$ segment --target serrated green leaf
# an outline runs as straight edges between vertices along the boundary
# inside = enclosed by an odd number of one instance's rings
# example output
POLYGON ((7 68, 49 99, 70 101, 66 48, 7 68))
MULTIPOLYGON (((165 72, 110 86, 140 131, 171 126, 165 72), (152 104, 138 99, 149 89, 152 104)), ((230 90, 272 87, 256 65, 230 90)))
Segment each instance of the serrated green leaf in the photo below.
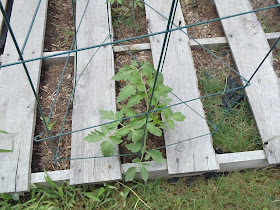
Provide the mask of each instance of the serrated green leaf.
POLYGON ((144 119, 138 121, 134 121, 130 124, 131 128, 135 129, 139 129, 143 127, 146 121, 145 117, 144 119))
POLYGON ((129 70, 125 70, 128 68, 123 68, 121 69, 120 69, 118 73, 114 76, 113 75, 112 80, 118 81, 122 80, 126 80, 131 76, 132 72, 132 69, 131 71, 129 67, 129 70))
POLYGON ((119 111, 115 114, 116 119, 123 119, 124 118, 124 114, 123 110, 119 111))
POLYGON ((163 100, 162 98, 162 103, 166 105, 168 105, 171 101, 172 103, 172 99, 168 98, 164 98, 163 100))
POLYGON ((147 62, 146 62, 142 65, 141 69, 142 67, 142 72, 149 80, 152 79, 154 73, 156 73, 156 71, 151 63, 147 62))
POLYGON ((134 158, 132 162, 135 163, 140 163, 142 161, 138 158, 135 158, 135 160, 134 158))
POLYGON ((110 129, 105 125, 102 125, 101 128, 102 132, 106 134, 109 134, 110 133, 110 129))
POLYGON ((131 132, 131 136, 133 141, 136 142, 142 139, 144 134, 144 129, 134 130, 134 128, 131 132))
POLYGON ((150 79, 147 81, 148 86, 149 84, 150 89, 149 93, 153 92, 152 91, 152 90, 154 83, 154 78, 150 79))
POLYGON ((106 125, 110 130, 111 130, 117 127, 120 123, 120 121, 115 122, 111 123, 110 123, 106 125))
POLYGON ((87 134, 89 135, 85 137, 84 140, 84 141, 91 142, 97 142, 103 139, 105 137, 102 135, 100 135, 96 133, 92 132, 91 134, 87 134))
POLYGON ((148 152, 152 157, 153 160, 158 163, 162 163, 166 161, 165 160, 162 155, 162 153, 158 150, 150 150, 152 151, 148 151, 148 152))
POLYGON ((123 140, 122 139, 115 136, 110 136, 110 138, 112 142, 112 143, 117 144, 119 144, 123 142, 123 140))
POLYGON ((130 131, 130 129, 128 127, 124 127, 115 132, 115 135, 118 136, 126 136, 130 131))
POLYGON ((167 122, 168 125, 173 131, 175 127, 174 121, 170 119, 168 119, 167 122))
POLYGON ((164 86, 162 85, 158 87, 158 88, 154 93, 155 97, 159 99, 161 97, 166 97, 168 93, 170 93, 173 89, 167 86, 164 86))
POLYGON ((159 136, 159 137, 162 136, 162 132, 160 128, 157 127, 151 122, 147 124, 147 128, 150 133, 154 135, 159 136))
POLYGON ((132 138, 131 133, 133 132, 129 132, 127 136, 127 140, 129 140, 129 142, 132 138))
POLYGON ((137 61, 135 60, 131 60, 131 65, 135 67, 139 66, 138 65, 137 61))
POLYGON ((131 117, 137 114, 136 113, 136 112, 129 108, 129 107, 122 105, 121 104, 121 109, 122 109, 126 117, 131 117))
POLYGON ((139 95, 134 95, 136 96, 132 96, 128 102, 127 105, 128 107, 132 107, 139 103, 140 103, 140 102, 143 98, 143 97, 139 95))
POLYGON ((170 108, 167 108, 163 110, 163 115, 165 119, 168 119, 172 114, 172 112, 170 108))
POLYGON ((147 181, 149 176, 149 172, 148 171, 142 163, 140 167, 140 173, 142 178, 146 183, 147 181))
POLYGON ((97 134, 103 137, 105 137, 105 134, 102 132, 95 129, 94 132, 92 131, 90 132, 93 133, 95 132, 97 134))
POLYGON ((145 86, 142 82, 137 85, 137 89, 142 92, 145 92, 145 86))
POLYGON ((135 85, 138 84, 139 81, 141 81, 141 76, 139 72, 140 71, 133 71, 131 75, 132 76, 128 78, 128 80, 130 83, 135 85))
POLYGON ((180 112, 176 112, 172 114, 173 119, 177 121, 184 121, 186 117, 182 114, 180 112))
POLYGON ((139 152, 141 148, 141 142, 137 142, 133 143, 125 145, 127 149, 134 153, 139 152))
POLYGON ((145 155, 145 159, 146 161, 150 159, 151 156, 150 153, 148 153, 145 155))
POLYGON ((9 133, 3 130, 0 130, 0 133, 5 134, 9 134, 9 133))
POLYGON ((128 98, 136 93, 136 89, 135 86, 134 86, 130 84, 128 85, 127 85, 121 89, 119 93, 117 98, 117 102, 120 102, 128 98))
POLYGON ((115 147, 114 146, 111 142, 107 141, 105 141, 101 143, 101 150, 103 155, 105 156, 109 156, 113 154, 114 152, 115 147))
POLYGON ((101 110, 99 111, 102 116, 102 119, 116 120, 116 118, 114 112, 111 110, 107 111, 105 110, 101 110))
POLYGON ((125 181, 128 182, 129 181, 133 181, 134 178, 136 174, 136 169, 137 171, 136 167, 132 167, 130 168, 124 173, 125 177, 125 181))

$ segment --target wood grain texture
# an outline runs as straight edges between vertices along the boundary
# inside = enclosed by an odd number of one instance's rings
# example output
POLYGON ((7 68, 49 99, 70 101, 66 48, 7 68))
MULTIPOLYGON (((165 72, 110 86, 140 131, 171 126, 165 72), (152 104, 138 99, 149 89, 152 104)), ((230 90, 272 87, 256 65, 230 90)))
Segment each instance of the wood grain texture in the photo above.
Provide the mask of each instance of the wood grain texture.
MULTIPOLYGON (((36 111, 36 102, 22 65, 18 65, 12 67, 2 68, 0 71, 0 128, 10 133, 14 133, 14 151, 11 153, 0 153, 0 193, 5 192, 17 192, 28 191, 30 186, 30 177, 32 150, 36 111)), ((10 22, 20 47, 22 46, 35 10, 37 5, 33 0, 16 0, 14 3, 10 22)), ((47 6, 47 0, 43 0, 42 2, 25 50, 23 55, 25 59, 42 56, 47 6)), ((18 55, 10 35, 8 35, 3 57, 3 64, 6 64, 17 61, 18 55)), ((38 89, 41 67, 41 60, 26 64, 31 76, 35 88, 38 89)))
MULTIPOLYGON (((78 52, 77 63, 77 73, 78 77, 82 74, 76 90, 73 109, 72 129, 76 130, 103 123, 100 115, 99 110, 116 110, 115 91, 115 83, 111 79, 114 75, 114 63, 113 52, 111 46, 107 46, 99 49, 91 62, 86 66, 97 49, 78 52), (83 74, 81 72, 86 68, 83 74)), ((70 184, 98 183, 101 182, 118 180, 122 178, 121 173, 119 157, 109 157, 111 158, 84 159, 71 161, 70 184)), ((108 34, 107 14, 106 5, 104 0, 95 0, 90 2, 79 30, 77 37, 77 42, 79 47, 85 47, 99 44, 104 41, 108 34)), ((102 156, 100 147, 100 143, 89 143, 82 140, 91 131, 85 131, 72 134, 71 153, 71 158, 84 158, 98 156, 102 156)), ((77 2, 77 22, 79 23, 83 14, 87 0, 81 0, 77 2)), ((118 154, 118 147, 116 147, 115 154, 118 154)))
MULTIPOLYGON (((208 48, 212 49, 216 49, 218 50, 221 46, 229 44, 226 37, 215 37, 213 38, 204 38, 196 39, 196 41, 208 48)), ((123 45, 123 47, 119 46, 114 46, 113 49, 115 53, 119 52, 123 52, 126 50, 124 49, 135 51, 141 51, 148 50, 152 49, 150 43, 143 43, 141 44, 123 45)), ((43 65, 49 66, 50 65, 62 63, 66 61, 68 55, 67 54, 63 54, 58 56, 47 58, 43 60, 43 65)), ((274 44, 280 35, 280 32, 273 32, 271 33, 267 33, 265 34, 268 41, 271 47, 274 44)), ((189 40, 189 44, 192 50, 193 49, 201 49, 201 48, 195 41, 191 40, 189 40)), ((55 51, 53 52, 45 52, 44 51, 43 56, 47 56, 54 55, 58 53, 62 53, 64 51, 55 51)), ((70 62, 74 62, 74 59, 75 53, 70 53, 70 62)), ((275 48, 280 49, 280 43, 279 42, 275 48)))
MULTIPOLYGON (((165 84, 171 87, 176 95, 183 100, 188 100, 198 98, 200 95, 198 88, 196 73, 189 44, 188 45, 189 40, 186 35, 179 31, 174 31, 171 36, 163 72, 165 80, 165 84)), ((173 175, 177 174, 215 170, 219 169, 212 144, 212 137, 209 135, 172 146, 166 148, 167 156, 168 172, 173 175)), ((185 105, 184 104, 171 109, 175 112, 179 111, 185 115, 186 119, 185 121, 176 123, 175 130, 166 130, 164 134, 166 146, 180 141, 211 133, 205 120, 198 115, 185 105)), ((167 21, 156 13, 146 6, 146 13, 149 33, 153 33, 166 30, 167 21)), ((157 67, 164 37, 164 35, 150 37, 151 47, 154 65, 157 67)), ((151 6, 165 16, 169 15, 170 8, 172 0, 161 0, 157 1, 149 0, 145 0, 151 6)), ((202 104, 200 100, 196 100, 187 104, 197 111, 201 116, 205 117, 205 116, 202 104)), ((174 22, 178 26, 180 21, 182 26, 184 26, 184 20, 180 5, 178 5, 177 11, 174 22)), ((171 95, 170 96, 175 104, 181 101, 171 95)))
MULTIPOLYGON (((247 169, 262 168, 269 166, 266 156, 263 150, 258 150, 252 151, 233 153, 223 154, 217 154, 216 157, 218 162, 220 166, 220 170, 215 171, 218 172, 225 172, 243 170, 247 169)), ((148 161, 149 166, 146 168, 149 172, 149 180, 152 180, 162 178, 168 178, 175 177, 168 174, 167 166, 166 162, 160 164, 153 161, 148 161)), ((59 183, 70 180, 70 170, 61 170, 57 171, 47 172, 47 173, 54 182, 59 183)), ((38 173, 31 173, 31 183, 45 185, 47 185, 45 178, 45 172, 40 172, 38 173)), ((131 167, 138 167, 138 164, 134 163, 127 163, 121 165, 122 173, 124 173, 131 167)), ((203 172, 194 173, 180 174, 179 177, 189 176, 193 176, 205 173, 203 172)), ((141 180, 141 176, 138 168, 135 178, 141 180)))
MULTIPOLYGON (((46 172, 51 179, 53 181, 59 184, 60 183, 64 181, 69 181, 70 177, 70 170, 57 170, 59 171, 54 171, 46 172)), ((46 176, 45 172, 39 172, 37 173, 31 173, 31 183, 36 184, 44 185, 48 186, 47 182, 46 184, 45 176, 46 176)))
MULTIPOLYGON (((278 79, 273 68, 273 64, 272 55, 270 55, 259 70, 251 82, 251 86, 246 88, 246 92, 263 142, 268 144, 263 146, 269 163, 272 164, 280 163, 280 93, 278 79)), ((255 14, 249 14, 221 21, 238 69, 241 75, 248 79, 249 79, 268 52, 270 48, 265 35, 259 22, 255 14)), ((215 0, 216 5, 218 12, 221 17, 252 10, 252 6, 248 0, 241 0, 237 1, 233 0, 215 0)))
POLYGON ((239 152, 235 153, 221 154, 217 155, 217 159, 219 163, 221 172, 226 172, 242 170, 250 169, 255 168, 259 168, 268 167, 269 165, 264 151, 262 150, 255 150, 257 151, 239 152))

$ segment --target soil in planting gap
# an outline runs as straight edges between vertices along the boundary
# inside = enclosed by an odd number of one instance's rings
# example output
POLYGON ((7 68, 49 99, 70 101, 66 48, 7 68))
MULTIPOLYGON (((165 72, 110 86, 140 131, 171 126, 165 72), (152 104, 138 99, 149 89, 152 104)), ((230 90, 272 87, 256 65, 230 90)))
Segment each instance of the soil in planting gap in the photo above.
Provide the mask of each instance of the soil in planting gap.
MULTIPOLYGON (((257 17, 264 31, 264 32, 268 33, 275 32, 280 32, 280 8, 273 8, 275 9, 263 10, 265 11, 256 12, 257 17)), ((276 0, 250 0, 254 9, 258 9, 271 6, 276 5, 276 0)))
MULTIPOLYGON (((262 143, 255 121, 245 94, 244 92, 240 92, 230 91, 231 92, 209 97, 202 100, 207 119, 209 121, 213 123, 217 126, 226 113, 228 108, 233 104, 233 107, 223 122, 217 133, 213 135, 214 148, 218 151, 227 152, 225 153, 235 152, 250 151, 262 149, 262 143)), ((197 73, 200 92, 202 96, 208 95, 226 90, 228 90, 242 86, 240 78, 237 74, 230 70, 222 63, 211 56, 208 52, 200 50, 193 50, 192 52, 197 73)), ((224 46, 217 51, 212 51, 234 69, 237 70, 232 56, 228 46, 224 46)), ((210 124, 209 125, 211 131, 214 131, 210 124)))
POLYGON ((73 40, 74 34, 73 14, 72 9, 72 5, 71 0, 49 0, 48 3, 47 20, 45 40, 44 47, 44 51, 56 51, 69 50, 73 40))
MULTIPOLYGON (((116 53, 115 56, 115 69, 116 73, 117 73, 119 69, 126 65, 130 65, 131 63, 132 57, 126 53, 116 53)), ((153 135, 149 135, 147 141, 147 150, 150 150, 155 149, 159 147, 165 146, 164 137, 165 136, 158 137, 153 135)), ((151 51, 141 51, 143 52, 134 53, 133 55, 141 62, 149 62, 153 64, 151 51)), ((124 140, 120 145, 120 154, 131 154, 132 152, 128 150, 125 146, 126 144, 130 143, 126 138, 122 140, 124 140)), ((146 109, 146 105, 142 104, 140 104, 133 107, 133 110, 138 114, 148 111, 146 109)), ((121 159, 122 163, 131 163, 134 158, 138 158, 140 156, 122 156, 121 159)), ((126 85, 127 85, 125 81, 119 81, 121 82, 116 82, 116 94, 117 96, 120 90, 120 89, 126 85)), ((117 108, 118 112, 121 108, 121 104, 126 104, 129 101, 122 101, 124 102, 117 103, 117 108)), ((161 152, 166 159, 166 153, 165 148, 159 150, 161 151, 161 152)))
MULTIPOLYGON (((43 67, 41 75, 40 85, 39 90, 39 99, 44 113, 47 117, 53 102, 56 92, 57 86, 59 82, 64 66, 64 64, 60 64, 47 67, 43 67)), ((60 134, 62 124, 69 99, 72 92, 73 83, 72 83, 74 68, 73 64, 69 63, 65 72, 61 86, 55 105, 50 123, 55 123, 51 129, 50 136, 60 134)), ((69 169, 69 161, 64 161, 58 162, 58 166, 53 163, 54 152, 53 154, 50 141, 45 141, 43 142, 34 142, 33 147, 32 168, 32 172, 41 172, 45 170, 49 171, 69 169)), ((70 158, 71 142, 71 135, 67 135, 62 137, 60 145, 59 154, 60 154, 59 159, 66 159, 70 158)), ((45 129, 42 119, 40 119, 40 114, 37 109, 37 114, 35 130, 35 136, 41 134, 45 129)), ((69 110, 64 128, 64 132, 68 132, 72 130, 72 107, 69 110)), ((54 149, 56 151, 58 144, 58 138, 53 140, 54 149)), ((47 137, 45 134, 39 138, 47 137)))
MULTIPOLYGON (((124 39, 128 38, 147 34, 147 25, 145 11, 144 4, 142 4, 142 7, 138 6, 134 9, 135 18, 136 22, 137 30, 136 32, 134 20, 132 13, 132 10, 128 0, 124 0, 123 4, 122 5, 114 3, 111 7, 112 13, 112 19, 113 31, 115 39, 118 40, 124 39)), ((127 42, 123 42, 122 44, 132 44, 145 43, 149 43, 149 38, 143 38, 145 39, 140 39, 127 42)))
MULTIPOLYGON (((217 18, 219 18, 219 16, 216 10, 214 0, 180 0, 181 5, 186 25, 192 24, 217 18)), ((222 26, 221 21, 217 21, 209 24, 198 25, 200 26, 191 27, 187 29, 188 33, 195 38, 202 38, 221 37, 225 37, 222 26)))

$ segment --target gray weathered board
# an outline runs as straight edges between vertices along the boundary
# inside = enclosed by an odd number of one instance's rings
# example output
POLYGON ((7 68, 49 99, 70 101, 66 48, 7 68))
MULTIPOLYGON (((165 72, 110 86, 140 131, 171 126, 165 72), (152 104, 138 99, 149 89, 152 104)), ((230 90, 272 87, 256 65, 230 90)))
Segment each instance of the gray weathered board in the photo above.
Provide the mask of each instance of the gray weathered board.
MULTIPOLYGON (((112 48, 107 46, 99 49, 91 62, 90 60, 96 49, 78 52, 77 59, 77 65, 76 69, 78 77, 82 74, 76 90, 73 109, 72 125, 72 129, 76 130, 103 123, 100 115, 99 110, 116 110, 115 91, 115 85, 113 80, 111 80, 114 74, 114 60, 112 48), (85 72, 83 71, 86 66, 85 72)), ((71 160, 70 166, 71 170, 70 175, 70 184, 96 183, 101 182, 118 180, 122 178, 119 157, 106 158, 71 160)), ((77 43, 80 48, 94 45, 102 43, 108 35, 107 13, 105 1, 103 0, 90 1, 84 17, 81 24, 77 37, 77 43)), ((88 130, 72 134, 71 149, 71 158, 84 158, 98 156, 102 156, 100 148, 100 143, 89 143, 82 140, 91 131, 88 130)), ((79 0, 76 5, 77 9, 76 19, 79 24, 88 0, 79 0)), ((115 154, 118 154, 118 149, 116 146, 115 154)))
MULTIPOLYGON (((36 107, 36 102, 22 65, 15 66, 4 68, 0 70, 0 128, 10 133, 14 134, 14 148, 13 152, 7 153, 0 153, 0 193, 5 192, 15 192, 28 191, 30 187, 30 180, 32 149, 33 143, 36 107)), ((27 33, 37 5, 33 0, 16 0, 13 5, 13 9, 10 22, 18 42, 21 48, 27 33)), ((24 58, 28 59, 42 56, 43 52, 44 35, 48 0, 43 0, 41 4, 40 8, 27 44, 24 53, 24 58)), ((17 61, 18 55, 13 43, 10 35, 8 35, 3 57, 3 64, 11 63, 17 61)), ((27 64, 28 69, 34 85, 38 90, 39 79, 41 70, 41 61, 37 61, 27 64)))
MULTIPOLYGON (((280 164, 280 93, 278 79, 273 68, 273 64, 272 55, 269 56, 252 80, 250 86, 245 89, 261 136, 264 144, 264 148, 269 164, 280 164)), ((222 24, 236 63, 238 69, 241 75, 248 79, 249 79, 268 52, 270 48, 261 26, 255 14, 249 14, 233 18, 222 20, 222 24)), ((220 17, 227 16, 252 10, 252 6, 248 0, 215 0, 216 6, 220 17)))
MULTIPOLYGON (((165 80, 165 84, 171 87, 176 95, 184 101, 197 98, 200 96, 194 64, 189 44, 189 40, 186 35, 179 31, 171 32, 171 36, 163 72, 165 80)), ((215 170, 219 169, 212 143, 212 138, 210 134, 205 136, 172 146, 166 148, 168 169, 168 174, 177 174, 215 170)), ((184 104, 171 108, 175 112, 179 111, 186 116, 186 121, 176 123, 175 130, 166 130, 164 133, 166 146, 180 141, 211 133, 204 118, 205 118, 203 107, 200 100, 196 100, 188 103, 188 105, 201 115, 201 117, 184 104)), ((146 13, 149 33, 153 33, 166 30, 167 20, 163 18, 146 6, 146 13)), ((150 37, 154 66, 157 67, 161 51, 164 35, 150 37)), ((146 0, 147 3, 166 17, 168 17, 172 0, 146 0)), ((179 3, 174 22, 178 26, 180 21, 182 26, 184 26, 184 20, 180 5, 179 3)), ((170 94, 174 104, 181 101, 170 94)))

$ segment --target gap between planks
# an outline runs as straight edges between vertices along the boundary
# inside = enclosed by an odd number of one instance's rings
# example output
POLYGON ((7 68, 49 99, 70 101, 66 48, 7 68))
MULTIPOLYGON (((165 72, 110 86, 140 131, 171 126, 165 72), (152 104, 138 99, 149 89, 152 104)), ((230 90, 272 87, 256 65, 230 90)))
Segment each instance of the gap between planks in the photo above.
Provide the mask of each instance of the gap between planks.
MULTIPOLYGON (((221 46, 229 44, 228 43, 228 41, 226 37, 217 37, 215 38, 204 38, 196 39, 196 41, 208 48, 218 50, 221 46)), ((143 44, 123 45, 123 47, 118 46, 114 46, 113 49, 115 53, 122 52, 126 51, 125 50, 125 49, 129 51, 143 51, 152 49, 150 43, 141 43, 143 44)), ((65 55, 61 55, 44 59, 43 64, 47 66, 56 64, 63 63, 65 62, 68 56, 68 54, 63 54, 65 55)), ((265 34, 270 46, 272 46, 280 36, 280 32, 274 32, 272 33, 267 33, 265 34)), ((191 40, 190 39, 189 44, 192 50, 201 49, 201 48, 195 41, 191 40)), ((55 51, 53 52, 44 52, 43 56, 49 56, 57 54, 62 52, 64 51, 55 51)), ((70 56, 70 61, 73 62, 74 60, 75 53, 71 53, 70 56)), ((275 47, 280 50, 280 43, 275 47)))
MULTIPOLYGON (((248 169, 263 168, 271 166, 269 165, 263 150, 257 150, 255 151, 251 151, 234 153, 222 154, 216 154, 217 160, 220 166, 220 170, 214 172, 227 172, 244 170, 248 169)), ((167 166, 166 162, 161 164, 156 163, 153 161, 149 161, 150 165, 148 168, 149 174, 150 172, 149 180, 152 180, 160 178, 169 178, 173 177, 168 174, 167 166)), ((69 181, 70 177, 70 169, 68 170, 64 170, 47 172, 51 179, 57 183, 65 181, 69 181)), ((38 184, 46 185, 45 176, 45 172, 40 172, 36 173, 31 173, 31 183, 38 184)), ((129 167, 135 166, 135 163, 127 163, 121 165, 122 169, 122 173, 128 170, 129 167)), ((177 175, 181 177, 186 176, 194 176, 209 172, 205 171, 207 172, 182 174, 177 175)), ((138 170, 136 178, 140 179, 140 174, 138 170)))

